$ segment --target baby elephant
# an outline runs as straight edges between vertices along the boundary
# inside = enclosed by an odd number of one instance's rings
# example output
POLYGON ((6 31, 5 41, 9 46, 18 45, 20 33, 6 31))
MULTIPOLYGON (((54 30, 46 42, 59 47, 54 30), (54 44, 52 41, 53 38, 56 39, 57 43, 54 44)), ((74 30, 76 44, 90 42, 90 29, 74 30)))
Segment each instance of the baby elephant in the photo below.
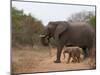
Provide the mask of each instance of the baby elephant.
POLYGON ((69 63, 70 59, 72 58, 73 59, 72 62, 78 62, 79 63, 81 59, 80 56, 82 53, 82 48, 76 47, 68 47, 66 48, 65 48, 63 52, 64 58, 65 60, 65 53, 68 53, 69 55, 67 63, 69 63))

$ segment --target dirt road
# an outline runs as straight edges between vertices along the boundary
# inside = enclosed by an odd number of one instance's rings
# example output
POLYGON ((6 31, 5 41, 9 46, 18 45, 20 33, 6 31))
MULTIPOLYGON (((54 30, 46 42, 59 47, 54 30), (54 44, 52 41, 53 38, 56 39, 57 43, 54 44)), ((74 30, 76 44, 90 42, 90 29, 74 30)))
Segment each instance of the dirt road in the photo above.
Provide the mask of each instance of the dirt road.
POLYGON ((64 60, 62 54, 61 57, 61 63, 54 63, 53 60, 54 62, 56 55, 55 57, 56 50, 54 49, 52 49, 50 54, 50 52, 46 53, 48 52, 44 52, 40 53, 39 52, 32 50, 13 50, 12 53, 12 61, 13 67, 12 65, 13 69, 12 67, 14 73, 26 73, 41 72, 56 71, 60 71, 67 70, 65 71, 74 70, 88 69, 90 68, 88 64, 86 62, 88 61, 86 61, 79 63, 72 63, 66 64, 67 58, 67 54, 66 56, 66 60, 64 60))

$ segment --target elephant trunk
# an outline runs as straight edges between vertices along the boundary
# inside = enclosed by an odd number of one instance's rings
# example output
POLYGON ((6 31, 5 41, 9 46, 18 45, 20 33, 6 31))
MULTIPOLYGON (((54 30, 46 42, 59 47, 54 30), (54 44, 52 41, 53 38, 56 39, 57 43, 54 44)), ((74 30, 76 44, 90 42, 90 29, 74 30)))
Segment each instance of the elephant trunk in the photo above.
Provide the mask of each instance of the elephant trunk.
POLYGON ((40 35, 41 41, 41 42, 44 46, 48 46, 49 44, 49 40, 47 36, 45 35, 40 35))

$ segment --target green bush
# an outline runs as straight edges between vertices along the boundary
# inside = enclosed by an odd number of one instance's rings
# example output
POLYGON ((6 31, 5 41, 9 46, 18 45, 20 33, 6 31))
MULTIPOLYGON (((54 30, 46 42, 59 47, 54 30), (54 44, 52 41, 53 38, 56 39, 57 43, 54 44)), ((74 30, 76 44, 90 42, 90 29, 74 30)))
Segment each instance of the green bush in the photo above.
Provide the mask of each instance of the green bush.
POLYGON ((96 28, 96 16, 92 16, 92 18, 91 16, 89 20, 90 26, 91 24, 93 28, 96 28))
POLYGON ((12 8, 12 46, 15 46, 20 44, 21 45, 30 45, 39 44, 40 42, 39 37, 40 33, 44 30, 44 27, 41 21, 32 16, 31 15, 31 14, 26 15, 23 11, 24 10, 19 10, 13 7, 12 8))

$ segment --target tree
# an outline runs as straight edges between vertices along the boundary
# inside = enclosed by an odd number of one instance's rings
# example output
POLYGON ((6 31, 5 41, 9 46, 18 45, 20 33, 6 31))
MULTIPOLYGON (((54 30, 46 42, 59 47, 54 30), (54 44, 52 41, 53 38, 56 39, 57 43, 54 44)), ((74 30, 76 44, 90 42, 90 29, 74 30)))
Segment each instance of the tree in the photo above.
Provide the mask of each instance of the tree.
POLYGON ((69 22, 87 22, 91 17, 95 15, 95 12, 93 11, 81 11, 83 12, 76 13, 71 15, 68 19, 69 22))
POLYGON ((30 14, 26 15, 23 11, 24 10, 19 10, 14 7, 12 7, 12 44, 13 46, 20 45, 30 45, 39 44, 39 36, 42 31, 43 31, 44 27, 41 21, 37 19, 30 14))
POLYGON ((68 18, 68 22, 73 22, 78 23, 76 22, 80 23, 84 22, 85 23, 89 23, 89 25, 91 25, 95 30, 96 26, 96 19, 95 12, 93 11, 84 11, 77 13, 73 14, 68 18))
POLYGON ((90 17, 89 21, 88 21, 90 25, 92 25, 93 28, 96 28, 96 16, 91 16, 93 17, 90 17))

